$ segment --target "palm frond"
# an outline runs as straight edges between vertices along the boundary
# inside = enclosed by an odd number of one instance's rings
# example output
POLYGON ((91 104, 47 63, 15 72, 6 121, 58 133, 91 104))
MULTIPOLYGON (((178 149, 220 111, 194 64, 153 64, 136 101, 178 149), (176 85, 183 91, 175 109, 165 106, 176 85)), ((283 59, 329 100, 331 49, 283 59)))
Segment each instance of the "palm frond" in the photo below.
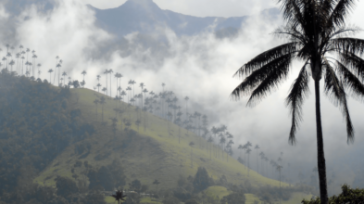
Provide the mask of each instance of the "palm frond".
MULTIPOLYGON (((274 33, 277 37, 285 39, 290 38, 291 42, 297 42, 301 42, 301 44, 307 43, 308 40, 305 38, 304 34, 303 34, 299 31, 295 25, 288 24, 287 26, 277 29, 274 33)), ((298 46, 299 43, 297 43, 298 46)))
POLYGON ((277 87, 281 81, 282 80, 286 78, 289 72, 289 70, 293 55, 291 54, 287 54, 289 55, 286 55, 284 60, 282 60, 280 64, 276 64, 275 68, 270 71, 270 72, 262 82, 255 88, 250 97, 247 103, 248 106, 253 106, 254 103, 258 100, 263 98, 270 92, 272 88, 277 87))
POLYGON ((350 38, 346 37, 348 38, 338 38, 329 40, 328 45, 328 46, 330 49, 340 53, 349 52, 355 54, 362 55, 364 51, 364 40, 355 38, 350 38))
POLYGON ((326 70, 325 79, 325 93, 330 96, 331 96, 331 99, 334 99, 335 104, 340 106, 342 113, 345 118, 346 122, 346 127, 347 133, 348 143, 353 141, 354 137, 354 131, 349 112, 347 104, 346 95, 343 83, 342 81, 340 82, 336 75, 334 70, 326 60, 327 63, 325 65, 326 70))
POLYGON ((304 21, 302 15, 301 10, 304 5, 303 1, 289 0, 280 0, 277 2, 282 3, 283 17, 288 21, 295 21, 300 22, 304 21))
POLYGON ((322 49, 324 54, 332 49, 332 45, 330 48, 330 43, 328 42, 332 39, 337 38, 342 38, 346 37, 350 35, 354 35, 356 33, 361 30, 362 29, 360 29, 356 27, 351 27, 343 26, 341 27, 336 28, 333 30, 331 30, 325 34, 327 35, 323 37, 322 47, 323 46, 325 47, 322 49))
POLYGON ((341 53, 340 56, 340 61, 346 66, 353 72, 353 74, 357 76, 361 82, 364 82, 364 60, 356 55, 352 53, 341 53))
POLYGON ((332 0, 323 0, 321 3, 321 7, 323 12, 325 16, 330 16, 330 15, 334 9, 335 8, 334 6, 336 5, 332 4, 336 1, 333 2, 332 0))
POLYGON ((325 61, 324 67, 326 68, 325 71, 324 90, 325 93, 336 106, 340 104, 342 95, 342 89, 341 89, 339 80, 336 75, 334 70, 326 58, 325 59, 324 57, 325 61))
POLYGON ((340 86, 342 87, 343 91, 342 107, 342 111, 344 116, 346 120, 347 138, 347 143, 353 143, 354 141, 354 129, 352 124, 351 119, 349 112, 348 106, 347 104, 346 95, 345 91, 343 87, 344 87, 343 83, 341 82, 340 86))
POLYGON ((258 85, 260 83, 267 78, 270 74, 272 72, 276 69, 278 69, 283 65, 287 63, 287 61, 291 59, 291 54, 289 54, 280 57, 274 60, 260 68, 260 69, 256 70, 247 77, 246 77, 242 83, 233 90, 232 94, 233 98, 238 99, 241 97, 241 94, 246 95, 251 94, 251 93, 258 85))
POLYGON ((335 7, 331 13, 330 17, 328 19, 328 28, 338 26, 345 24, 345 18, 348 14, 350 10, 354 5, 354 0, 339 0, 335 7))
POLYGON ((364 97, 364 86, 356 76, 352 73, 350 71, 345 65, 338 61, 337 60, 338 68, 339 69, 337 69, 342 78, 343 84, 344 85, 350 89, 350 91, 354 92, 355 94, 361 98, 364 97))
POLYGON ((307 72, 306 67, 309 63, 306 63, 301 70, 298 76, 298 77, 295 81, 286 100, 287 104, 287 106, 290 106, 292 117, 292 123, 290 132, 289 137, 289 143, 293 145, 294 143, 295 145, 296 138, 295 140, 295 135, 299 126, 299 121, 303 120, 302 119, 302 105, 305 98, 305 95, 308 93, 309 89, 308 85, 309 79, 310 78, 307 72))
POLYGON ((297 49, 298 42, 292 42, 285 44, 281 45, 269 50, 262 53, 257 56, 244 65, 236 72, 234 76, 238 75, 239 77, 243 77, 244 75, 248 75, 255 71, 256 70, 261 68, 275 60, 279 58, 288 54, 294 53, 297 49))

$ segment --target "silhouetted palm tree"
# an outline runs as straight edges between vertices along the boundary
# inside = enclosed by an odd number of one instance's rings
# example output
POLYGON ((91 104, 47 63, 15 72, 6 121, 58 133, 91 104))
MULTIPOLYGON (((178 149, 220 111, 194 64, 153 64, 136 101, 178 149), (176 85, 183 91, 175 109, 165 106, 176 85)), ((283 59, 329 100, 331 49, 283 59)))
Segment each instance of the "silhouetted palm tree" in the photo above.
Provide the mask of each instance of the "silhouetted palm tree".
POLYGON ((187 96, 184 98, 186 102, 186 120, 188 120, 188 105, 189 97, 187 96))
POLYGON ((259 145, 256 145, 254 149, 257 151, 255 151, 257 155, 257 161, 256 159, 257 164, 256 162, 257 168, 257 172, 259 172, 259 156, 258 152, 260 148, 259 145))
POLYGON ((99 90, 102 85, 99 83, 96 85, 97 87, 99 93, 99 90))
POLYGON ((189 145, 191 148, 191 169, 193 166, 193 158, 192 153, 193 155, 193 150, 194 142, 191 141, 189 144, 189 145))
POLYGON ((110 70, 108 70, 109 75, 110 73, 110 87, 109 88, 110 92, 110 96, 112 96, 112 89, 111 91, 112 87, 111 89, 112 85, 112 77, 113 71, 111 68, 110 70))
MULTIPOLYGON (((107 80, 108 76, 107 76, 109 72, 109 70, 105 69, 106 70, 102 73, 105 74, 105 81, 106 79, 105 83, 105 87, 107 88, 108 84, 107 80)), ((106 89, 106 90, 107 90, 108 89, 106 89)), ((107 93, 106 94, 107 96, 107 93)))
POLYGON ((84 69, 81 74, 83 75, 83 81, 85 81, 85 75, 87 75, 87 73, 84 69))
POLYGON ((50 74, 50 84, 51 82, 51 74, 53 71, 53 69, 49 69, 48 71, 50 74))
POLYGON ((63 79, 64 77, 64 81, 65 87, 67 85, 66 80, 67 73, 64 71, 62 74, 63 79))
POLYGON ((104 113, 103 115, 104 104, 106 104, 106 102, 105 97, 102 96, 99 101, 100 105, 101 103, 102 109, 102 123, 104 120, 104 113))
POLYGON ((139 129, 141 122, 138 118, 135 123, 137 126, 138 131, 139 133, 139 129))
POLYGON ((210 159, 211 161, 212 151, 213 143, 214 141, 212 137, 210 136, 207 141, 209 144, 210 142, 210 159))
POLYGON ((308 85, 311 73, 314 81, 315 92, 318 159, 318 171, 320 183, 320 195, 322 204, 327 204, 327 193, 326 170, 323 142, 320 101, 320 81, 324 74, 324 81, 325 93, 331 97, 340 106, 345 118, 348 142, 353 141, 354 133, 347 105, 346 94, 347 89, 360 96, 364 95, 364 86, 362 82, 364 77, 362 69, 363 59, 359 57, 364 52, 364 40, 346 37, 357 30, 354 28, 350 28, 345 25, 345 18, 356 2, 352 0, 331 0, 309 1, 281 0, 284 16, 287 22, 285 27, 277 30, 276 34, 289 40, 289 42, 262 53, 244 65, 236 73, 241 77, 248 75, 242 83, 233 91, 232 95, 239 98, 241 94, 251 93, 248 105, 252 104, 266 95, 283 80, 287 78, 293 59, 298 59, 304 62, 298 76, 291 89, 287 102, 291 109, 292 117, 292 125, 289 138, 290 143, 295 143, 295 136, 301 116, 301 107, 308 89, 308 85))
POLYGON ((98 112, 97 105, 101 102, 97 99, 96 98, 93 102, 96 106, 96 120, 98 116, 98 112))
POLYGON ((122 202, 122 200, 123 202, 126 196, 123 194, 123 191, 119 190, 114 193, 116 194, 111 196, 115 198, 115 199, 118 203, 118 204, 122 202))
POLYGON ((244 148, 243 145, 239 144, 238 148, 240 151, 240 157, 242 160, 241 153, 244 148))
POLYGON ((246 153, 248 157, 247 163, 248 165, 248 175, 249 177, 250 167, 250 158, 249 160, 250 154, 252 150, 248 147, 246 151, 246 153))

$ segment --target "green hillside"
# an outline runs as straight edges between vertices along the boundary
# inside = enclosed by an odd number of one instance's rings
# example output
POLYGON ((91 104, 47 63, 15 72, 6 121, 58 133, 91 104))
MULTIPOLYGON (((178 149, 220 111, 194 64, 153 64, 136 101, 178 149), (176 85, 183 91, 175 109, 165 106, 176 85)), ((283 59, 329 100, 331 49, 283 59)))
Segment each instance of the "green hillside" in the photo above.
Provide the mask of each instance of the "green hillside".
POLYGON ((292 194, 301 190, 290 188, 288 184, 266 178, 242 165, 219 148, 201 137, 153 114, 145 112, 134 106, 115 100, 104 95, 88 89, 74 89, 55 87, 46 82, 34 81, 27 78, 14 76, 5 71, 0 74, 0 132, 0 178, 1 184, 0 203, 25 203, 25 201, 36 199, 38 203, 57 203, 61 199, 63 204, 71 203, 75 200, 79 203, 102 203, 106 201, 112 204, 112 198, 105 195, 116 188, 124 188, 154 194, 153 198, 148 196, 139 198, 141 203, 174 203, 176 198, 183 202, 193 199, 214 204, 225 197, 244 194, 247 203, 258 201, 262 194, 267 195, 276 202, 280 185, 286 194, 284 198, 288 202, 291 197, 297 200, 305 195, 292 194), (196 180, 199 169, 206 171, 204 180, 196 180), (106 103, 93 103, 104 98, 106 103), (171 199, 171 202, 162 199, 171 199), (200 184, 205 186, 200 188, 200 184))
MULTIPOLYGON (((218 159, 213 156, 210 157, 211 144, 199 138, 191 132, 181 128, 168 121, 162 119, 146 112, 136 111, 134 107, 105 96, 106 100, 103 110, 105 124, 102 123, 101 110, 101 105, 98 105, 98 113, 96 113, 96 106, 93 101, 103 96, 103 95, 87 89, 72 89, 72 99, 74 107, 81 110, 83 119, 95 125, 96 133, 88 139, 74 144, 70 146, 59 156, 53 161, 51 165, 36 178, 36 182, 47 185, 54 185, 54 179, 59 175, 72 178, 72 169, 74 164, 78 161, 85 162, 95 167, 103 166, 111 164, 115 159, 121 162, 128 180, 127 183, 136 178, 144 184, 151 186, 156 178, 160 181, 159 189, 170 188, 176 185, 177 179, 181 176, 186 177, 194 175, 199 167, 205 167, 209 174, 216 181, 224 175, 229 183, 238 184, 243 184, 248 182, 253 186, 279 186, 279 181, 273 180, 262 176, 254 171, 250 170, 248 175, 248 168, 229 156, 228 161, 226 154, 214 147, 214 152, 218 151, 218 159), (112 128, 112 118, 116 117, 114 109, 118 107, 125 111, 122 116, 118 116, 117 129, 114 135, 112 128), (78 146, 86 143, 89 147, 85 156, 83 152, 79 154, 75 153, 78 146), (123 121, 128 120, 132 125, 126 130, 123 121), (138 118, 138 114, 141 115, 141 125, 138 127, 135 122, 138 118), (194 142, 194 148, 189 146, 190 142, 194 142), (191 150, 192 152, 192 167, 191 164, 191 150)), ((287 186, 288 184, 281 183, 282 186, 287 186)))

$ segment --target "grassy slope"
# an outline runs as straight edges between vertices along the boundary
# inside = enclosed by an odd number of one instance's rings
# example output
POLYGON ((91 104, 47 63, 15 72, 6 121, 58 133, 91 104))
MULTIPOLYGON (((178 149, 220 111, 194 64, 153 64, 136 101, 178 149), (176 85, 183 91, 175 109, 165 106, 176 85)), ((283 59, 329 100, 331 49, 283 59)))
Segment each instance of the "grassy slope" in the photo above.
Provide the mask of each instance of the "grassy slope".
MULTIPOLYGON (((55 186, 54 178, 58 175, 64 176, 72 178, 71 170, 76 161, 86 161, 94 167, 98 167, 109 164, 114 160, 118 160, 122 162, 126 174, 129 182, 136 178, 151 188, 164 189, 176 186, 179 175, 186 177, 190 175, 193 176, 199 167, 205 167, 210 175, 216 180, 223 175, 225 175, 229 183, 242 184, 249 181, 252 186, 263 186, 267 185, 278 186, 279 182, 262 176, 251 169, 249 177, 247 168, 231 157, 226 162, 226 153, 222 159, 220 150, 218 159, 214 157, 210 160, 209 144, 201 140, 192 133, 173 124, 165 120, 148 113, 144 113, 147 120, 146 130, 143 129, 144 118, 138 132, 135 122, 137 118, 135 108, 124 103, 118 103, 110 98, 107 98, 104 110, 104 119, 108 125, 102 125, 101 120, 101 105, 98 105, 98 117, 96 117, 96 107, 92 102, 97 98, 101 97, 102 95, 93 91, 85 89, 72 89, 73 108, 79 108, 82 112, 82 117, 95 125, 97 133, 85 140, 70 146, 44 171, 36 178, 36 182, 41 184, 55 186), (127 111, 118 120, 118 129, 115 136, 111 130, 111 118, 115 117, 115 112, 112 110, 119 105, 120 109, 121 108, 127 111), (139 135, 131 136, 124 130, 125 126, 122 122, 123 119, 129 119, 132 123, 131 129, 137 131, 139 135), (75 153, 76 146, 82 144, 87 144, 91 146, 90 150, 80 155, 75 153), (192 155, 193 161, 193 165, 191 168, 191 148, 189 144, 192 140, 195 144, 192 155), (160 180, 160 185, 156 187, 151 184, 156 179, 160 180), (94 158, 100 155, 104 157, 100 160, 94 158), (179 143, 178 135, 180 131, 181 138, 179 143)), ((74 168, 74 174, 77 174, 79 180, 87 181, 87 179, 83 174, 85 167, 74 168)), ((288 185, 282 182, 282 186, 288 185)))

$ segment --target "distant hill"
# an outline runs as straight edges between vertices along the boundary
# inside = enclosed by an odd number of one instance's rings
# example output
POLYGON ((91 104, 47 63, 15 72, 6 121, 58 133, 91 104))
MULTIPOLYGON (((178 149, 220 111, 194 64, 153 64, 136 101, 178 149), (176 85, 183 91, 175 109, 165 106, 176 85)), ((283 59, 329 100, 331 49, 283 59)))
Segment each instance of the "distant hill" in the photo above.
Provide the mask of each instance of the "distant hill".
MULTIPOLYGON (((134 32, 146 33, 155 32, 161 28, 169 28, 174 31, 177 35, 195 35, 204 32, 214 32, 226 35, 232 35, 238 32, 243 23, 247 20, 248 16, 226 18, 218 17, 197 17, 185 15, 168 10, 162 10, 151 0, 128 0, 126 3, 117 8, 103 10, 91 7, 95 10, 98 24, 103 28, 119 36, 122 36, 134 32)), ((263 11, 261 15, 268 15, 275 18, 279 15, 279 10, 275 9, 263 11)))
POLYGON ((172 11, 160 9, 152 0, 128 0, 126 3, 117 8, 103 10, 99 9, 93 8, 96 12, 97 21, 101 27, 120 36, 135 32, 147 33, 154 32, 159 28, 163 28, 167 27, 174 31, 178 35, 194 35, 206 31, 215 31, 225 29, 231 29, 238 30, 247 17, 226 18, 214 17, 210 17, 202 18, 180 14, 172 11))

